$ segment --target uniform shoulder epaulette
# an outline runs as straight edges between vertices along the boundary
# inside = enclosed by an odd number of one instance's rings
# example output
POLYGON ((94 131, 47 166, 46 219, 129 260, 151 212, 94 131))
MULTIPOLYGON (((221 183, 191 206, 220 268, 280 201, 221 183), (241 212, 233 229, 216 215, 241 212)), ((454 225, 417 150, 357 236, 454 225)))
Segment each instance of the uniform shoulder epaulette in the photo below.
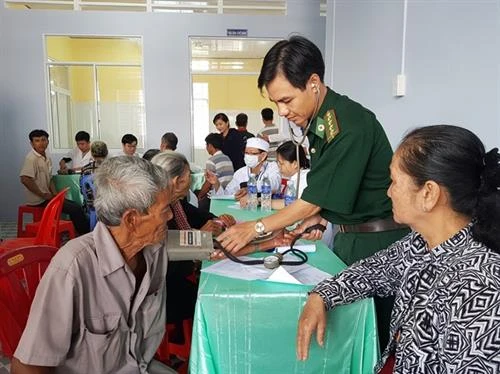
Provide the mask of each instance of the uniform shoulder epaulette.
POLYGON ((324 119, 324 123, 325 129, 324 128, 327 143, 329 143, 339 134, 341 130, 339 125, 335 111, 336 110, 330 109, 325 114, 323 118, 324 119))

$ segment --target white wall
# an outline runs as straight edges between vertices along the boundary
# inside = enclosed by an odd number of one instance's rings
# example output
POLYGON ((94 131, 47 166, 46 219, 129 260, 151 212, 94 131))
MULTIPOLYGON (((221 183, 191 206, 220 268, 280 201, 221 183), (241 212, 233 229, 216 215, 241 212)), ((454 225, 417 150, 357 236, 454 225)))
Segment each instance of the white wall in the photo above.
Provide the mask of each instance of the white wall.
POLYGON ((19 182, 18 174, 25 155, 30 149, 27 134, 34 128, 48 129, 43 46, 43 34, 128 35, 143 35, 145 97, 146 103, 146 148, 158 148, 161 135, 167 131, 174 131, 179 137, 179 151, 191 155, 191 121, 188 36, 201 36, 224 37, 228 28, 239 28, 248 29, 249 37, 272 37, 283 38, 296 31, 315 41, 323 50, 325 38, 325 18, 319 16, 319 0, 290 0, 288 6, 288 16, 256 16, 143 13, 109 12, 39 11, 9 10, 0 2, 0 150, 2 184, 0 198, 0 220, 14 219, 17 207, 24 200, 24 192, 19 182))
POLYGON ((500 60, 499 36, 500 0, 473 1, 451 0, 408 0, 405 74, 407 78, 407 95, 401 98, 393 97, 393 80, 400 71, 403 25, 403 0, 368 1, 360 0, 328 0, 326 47, 327 63, 327 79, 333 89, 349 96, 375 112, 384 127, 395 148, 405 131, 416 126, 443 123, 465 126, 478 134, 489 149, 500 144, 499 104, 500 60))

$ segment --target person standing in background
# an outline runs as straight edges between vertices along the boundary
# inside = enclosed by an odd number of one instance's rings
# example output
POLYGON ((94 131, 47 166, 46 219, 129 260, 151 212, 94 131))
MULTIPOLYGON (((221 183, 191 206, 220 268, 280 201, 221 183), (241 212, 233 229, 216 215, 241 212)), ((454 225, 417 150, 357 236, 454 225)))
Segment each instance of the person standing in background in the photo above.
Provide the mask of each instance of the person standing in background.
POLYGON ((236 121, 235 122, 237 129, 241 134, 242 135, 245 142, 249 138, 254 137, 254 134, 251 133, 247 131, 248 119, 248 118, 247 114, 243 113, 239 113, 236 117, 236 121))
POLYGON ((264 128, 260 130, 257 134, 258 137, 262 138, 267 141, 270 145, 269 154, 269 160, 274 161, 276 160, 276 150, 279 145, 286 139, 280 132, 279 128, 274 122, 274 111, 270 108, 264 108, 261 112, 262 121, 264 125, 264 128))
POLYGON ((241 134, 235 129, 230 127, 229 119, 225 113, 219 113, 214 116, 213 123, 218 131, 223 137, 223 141, 222 152, 230 158, 233 164, 233 169, 237 170, 245 165, 244 160, 244 156, 245 142, 241 134))

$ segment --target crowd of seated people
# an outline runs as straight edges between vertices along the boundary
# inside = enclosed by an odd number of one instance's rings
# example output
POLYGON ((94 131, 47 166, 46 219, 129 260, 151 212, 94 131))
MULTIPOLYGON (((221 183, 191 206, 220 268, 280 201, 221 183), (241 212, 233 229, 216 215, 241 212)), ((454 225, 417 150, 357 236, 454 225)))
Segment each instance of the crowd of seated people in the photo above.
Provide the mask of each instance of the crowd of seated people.
MULTIPOLYGON (((391 320, 391 338, 376 369, 380 373, 430 372, 464 372, 469 365, 481 365, 497 372, 500 368, 500 345, 489 339, 500 331, 500 278, 495 269, 500 268, 500 239, 497 223, 500 218, 500 157, 496 148, 487 153, 480 139, 469 130, 457 126, 438 125, 415 129, 406 135, 394 154, 391 165, 391 185, 387 193, 392 200, 395 221, 410 226, 412 232, 383 251, 355 263, 339 274, 318 284, 311 293, 300 317, 297 338, 297 358, 307 360, 312 335, 322 346, 328 310, 366 297, 395 296, 396 300, 391 320)), ((137 317, 143 308, 153 306, 160 321, 138 319, 135 332, 140 337, 153 324, 168 321, 182 330, 182 320, 193 318, 198 286, 199 264, 190 260, 169 263, 164 249, 167 230, 197 229, 210 232, 215 236, 236 223, 231 215, 216 216, 189 203, 187 199, 191 180, 190 164, 185 156, 175 150, 178 138, 172 133, 163 134, 160 149, 150 149, 142 158, 121 156, 109 158, 106 143, 99 141, 91 142, 82 130, 75 137, 80 154, 69 162, 61 161, 60 173, 80 172, 82 181, 90 176, 95 187, 82 188, 87 213, 92 209, 99 221, 90 225, 81 207, 69 200, 64 201, 63 212, 68 213, 81 236, 71 241, 56 255, 38 289, 27 325, 12 364, 14 374, 38 368, 55 368, 72 373, 116 371, 124 368, 145 365, 150 373, 169 373, 169 368, 153 360, 153 355, 163 335, 161 328, 153 338, 136 340, 120 333, 124 318, 107 319, 111 309, 115 316, 137 317), (109 286, 101 259, 120 265, 115 281, 121 284, 126 277, 125 265, 132 269, 136 285, 129 290, 123 288, 111 300, 106 290, 109 286), (103 335, 110 336, 105 347, 119 344, 130 347, 116 356, 96 355, 97 342, 103 335), (104 319, 87 324, 89 309, 101 311, 104 319), (163 295, 152 304, 146 295, 153 289, 163 295), (125 309, 120 301, 124 294, 132 294, 125 309), (149 289, 138 293, 147 282, 149 289), (143 279, 153 280, 159 284, 151 284, 143 279)), ((234 195, 245 207, 246 195, 245 183, 254 173, 259 191, 264 177, 269 178, 273 192, 279 192, 282 178, 294 181, 299 197, 307 185, 309 162, 303 148, 288 140, 276 148, 276 162, 269 160, 270 144, 260 136, 247 138, 243 155, 244 165, 234 172, 233 161, 222 151, 228 135, 229 121, 220 113, 214 120, 222 134, 209 134, 205 140, 210 157, 206 164, 204 195, 234 195)), ((28 204, 43 206, 55 195, 51 161, 46 152, 49 135, 45 130, 34 130, 29 135, 31 148, 19 174, 26 191, 28 204)), ((127 133, 122 140, 124 154, 136 156, 137 138, 127 133)), ((293 233, 273 239, 272 246, 289 242, 293 233)), ((283 200, 273 200, 273 209, 283 209, 283 200)), ((248 247, 237 254, 253 253, 256 247, 248 247)), ((224 258, 218 252, 213 259, 224 258)))

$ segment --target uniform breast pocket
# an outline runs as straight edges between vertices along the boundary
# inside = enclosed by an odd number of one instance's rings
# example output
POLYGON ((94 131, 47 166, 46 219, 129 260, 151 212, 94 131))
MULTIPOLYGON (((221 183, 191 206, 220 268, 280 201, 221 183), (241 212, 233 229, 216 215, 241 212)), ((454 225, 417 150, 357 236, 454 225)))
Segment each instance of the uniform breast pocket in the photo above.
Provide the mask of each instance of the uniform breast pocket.
POLYGON ((125 364, 126 360, 127 344, 127 330, 121 328, 121 315, 110 315, 99 318, 93 318, 86 321, 84 330, 80 362, 85 366, 88 373, 112 373, 125 364))

